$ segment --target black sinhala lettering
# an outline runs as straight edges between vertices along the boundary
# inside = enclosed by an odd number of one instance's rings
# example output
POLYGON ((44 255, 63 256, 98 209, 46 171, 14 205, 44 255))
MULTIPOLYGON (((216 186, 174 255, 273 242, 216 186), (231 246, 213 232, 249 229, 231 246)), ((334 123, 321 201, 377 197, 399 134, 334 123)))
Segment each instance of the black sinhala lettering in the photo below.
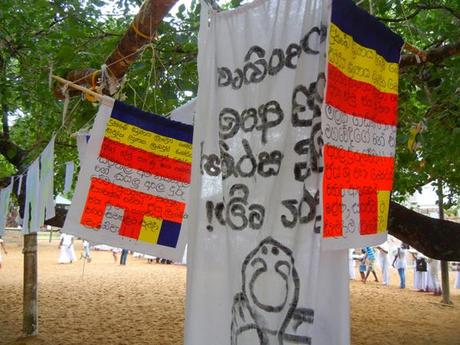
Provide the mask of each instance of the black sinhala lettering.
POLYGON ((284 114, 278 102, 273 100, 266 103, 266 104, 259 107, 258 111, 261 122, 256 128, 262 132, 262 136, 261 139, 263 144, 267 144, 267 135, 268 129, 278 126, 282 122, 284 118, 284 114), (273 114, 273 117, 268 115, 273 114))
POLYGON ((264 59, 265 55, 265 50, 258 46, 254 46, 249 49, 244 59, 246 63, 243 69, 244 81, 245 84, 254 83, 259 83, 264 79, 267 74, 267 61, 264 59), (259 59, 254 62, 248 62, 254 53, 259 59), (248 72, 251 74, 248 77, 248 72))
POLYGON ((269 58, 265 50, 261 47, 256 45, 251 47, 244 56, 245 65, 241 68, 235 68, 232 74, 230 67, 217 67, 217 83, 218 87, 225 87, 230 86, 235 90, 239 90, 242 86, 263 81, 267 75, 274 76, 280 72, 285 67, 292 69, 298 68, 297 67, 301 54, 315 55, 319 53, 318 47, 320 42, 324 42, 327 36, 327 29, 324 25, 320 28, 316 27, 311 28, 305 36, 301 39, 299 43, 290 43, 284 52, 281 48, 274 48, 269 58), (253 56, 258 59, 250 61, 253 56), (318 40, 313 38, 317 36, 318 40))
POLYGON ((311 170, 308 163, 307 159, 308 159, 306 155, 308 155, 310 144, 310 139, 305 139, 296 143, 294 147, 294 151, 299 155, 305 155, 304 160, 299 162, 295 163, 294 168, 294 172, 295 180, 302 182, 311 175, 311 170))

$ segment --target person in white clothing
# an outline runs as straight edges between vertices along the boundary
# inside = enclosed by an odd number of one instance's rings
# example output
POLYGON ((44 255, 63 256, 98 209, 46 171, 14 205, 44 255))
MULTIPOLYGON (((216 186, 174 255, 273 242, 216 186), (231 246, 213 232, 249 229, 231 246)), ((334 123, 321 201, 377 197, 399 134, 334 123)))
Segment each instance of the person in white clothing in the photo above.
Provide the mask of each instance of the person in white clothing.
POLYGON ((350 280, 354 280, 356 278, 355 263, 353 256, 354 252, 354 249, 350 247, 348 255, 349 271, 349 278, 350 280))
POLYGON ((428 259, 429 268, 431 285, 431 290, 434 294, 435 295, 441 295, 442 291, 440 282, 439 277, 440 266, 440 262, 441 261, 429 258, 428 259))
POLYGON ((71 263, 77 260, 76 259, 74 248, 74 237, 71 235, 62 233, 60 237, 60 242, 59 246, 60 250, 60 254, 59 258, 58 263, 62 264, 71 263))
POLYGON ((410 253, 413 255, 414 259, 414 289, 416 289, 421 292, 423 292, 427 290, 428 279, 427 264, 426 257, 424 257, 421 253, 417 252, 413 253, 410 253))
POLYGON ((90 263, 92 259, 91 260, 90 249, 90 243, 88 241, 84 240, 83 241, 83 251, 81 255, 81 260, 82 258, 86 260, 87 260, 88 263, 90 263))
POLYGON ((376 247, 378 251, 379 255, 378 258, 380 266, 382 273, 382 284, 385 285, 389 285, 389 274, 388 270, 389 266, 389 261, 388 256, 389 250, 388 245, 385 241, 384 243, 376 247))
POLYGON ((393 261, 392 266, 396 268, 398 272, 400 279, 400 288, 405 288, 405 273, 407 265, 406 257, 406 253, 408 248, 408 245, 404 243, 401 243, 401 246, 395 251, 394 255, 395 257, 393 261))
POLYGON ((453 267, 455 272, 456 270, 456 274, 455 285, 454 285, 456 289, 460 289, 460 262, 455 262, 457 263, 453 263, 453 267))
POLYGON ((7 252, 4 245, 4 241, 1 237, 0 235, 0 270, 2 267, 2 252, 1 254, 2 250, 6 256, 7 254, 7 252))

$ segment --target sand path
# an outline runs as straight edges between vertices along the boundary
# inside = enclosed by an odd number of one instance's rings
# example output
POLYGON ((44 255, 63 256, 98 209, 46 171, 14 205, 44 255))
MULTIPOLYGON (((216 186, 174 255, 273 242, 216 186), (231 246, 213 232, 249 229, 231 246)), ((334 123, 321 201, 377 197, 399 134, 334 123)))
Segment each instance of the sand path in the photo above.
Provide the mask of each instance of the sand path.
MULTIPOLYGON (((183 341, 186 267, 181 265, 148 264, 146 260, 129 257, 127 266, 123 267, 115 264, 111 252, 93 252, 93 262, 86 264, 83 276, 83 259, 69 265, 56 264, 59 253, 56 240, 52 244, 40 240, 39 253, 39 337, 32 339, 20 339, 22 319, 22 259, 21 248, 14 244, 9 246, 9 253, 4 259, 4 267, 0 272, 0 344, 21 345, 45 344, 50 345, 144 345, 180 345, 183 341)), ((397 277, 393 271, 391 286, 387 287, 371 282, 365 285, 357 281, 351 282, 352 345, 392 345, 396 343, 403 345, 460 345, 460 290, 452 290, 454 307, 446 307, 439 304, 440 298, 408 289, 400 290, 397 286, 397 277)), ((408 286, 412 286, 412 273, 409 272, 408 286)), ((78 240, 77 251, 78 257, 82 243, 78 240)))

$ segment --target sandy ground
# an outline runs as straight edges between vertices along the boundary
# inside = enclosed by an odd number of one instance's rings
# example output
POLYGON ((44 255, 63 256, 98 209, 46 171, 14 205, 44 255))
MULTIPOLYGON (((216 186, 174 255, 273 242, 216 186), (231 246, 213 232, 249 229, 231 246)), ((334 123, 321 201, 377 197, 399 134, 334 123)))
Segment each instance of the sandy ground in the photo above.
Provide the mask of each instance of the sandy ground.
MULTIPOLYGON (((40 241, 39 252, 39 337, 32 339, 17 338, 21 335, 22 313, 22 259, 21 248, 17 245, 9 245, 9 253, 4 259, 4 266, 0 273, 0 344, 19 345, 75 345, 79 344, 92 345, 180 345, 183 341, 186 267, 181 265, 148 264, 146 260, 129 257, 127 266, 122 267, 115 263, 110 252, 93 252, 93 262, 85 265, 83 274, 83 259, 71 265, 57 265, 58 254, 57 242, 40 241)), ((393 271, 391 286, 385 287, 371 281, 365 285, 357 281, 351 281, 352 345, 407 345, 460 345, 460 290, 452 290, 453 307, 439 305, 440 298, 408 289, 402 290, 397 287, 398 278, 393 271)), ((408 271, 408 287, 412 286, 412 272, 408 271)), ((81 245, 78 240, 77 251, 78 257, 81 245)))

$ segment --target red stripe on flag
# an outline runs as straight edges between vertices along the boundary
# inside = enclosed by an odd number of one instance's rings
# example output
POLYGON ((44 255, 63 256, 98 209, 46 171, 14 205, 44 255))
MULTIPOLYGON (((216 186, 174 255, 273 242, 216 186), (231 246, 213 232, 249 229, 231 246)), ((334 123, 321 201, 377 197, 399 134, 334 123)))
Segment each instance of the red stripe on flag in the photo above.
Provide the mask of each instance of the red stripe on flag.
POLYGON ((118 233, 123 236, 138 239, 144 217, 146 216, 158 218, 181 224, 185 208, 185 203, 175 201, 140 192, 116 185, 107 181, 92 177, 90 186, 86 202, 80 222, 83 225, 95 229, 101 229, 102 223, 107 206, 110 205, 124 210, 121 226, 118 233))
POLYGON ((358 117, 365 118, 381 124, 396 125, 397 121, 397 94, 387 93, 382 92, 370 84, 352 79, 347 76, 336 67, 328 63, 328 75, 326 97, 326 103, 331 105, 345 113, 358 117))
POLYGON ((191 173, 191 164, 170 158, 157 155, 128 145, 117 142, 104 137, 100 153, 100 157, 105 158, 125 166, 155 175, 182 182, 190 183, 191 173))
POLYGON ((323 233, 324 237, 335 237, 342 236, 343 229, 342 224, 342 190, 347 189, 353 189, 358 190, 360 203, 360 214, 361 234, 372 234, 377 233, 377 191, 382 190, 391 190, 392 188, 394 169, 394 158, 377 156, 353 152, 337 148, 326 144, 324 147, 324 167, 323 190, 324 220, 324 228, 323 233))

